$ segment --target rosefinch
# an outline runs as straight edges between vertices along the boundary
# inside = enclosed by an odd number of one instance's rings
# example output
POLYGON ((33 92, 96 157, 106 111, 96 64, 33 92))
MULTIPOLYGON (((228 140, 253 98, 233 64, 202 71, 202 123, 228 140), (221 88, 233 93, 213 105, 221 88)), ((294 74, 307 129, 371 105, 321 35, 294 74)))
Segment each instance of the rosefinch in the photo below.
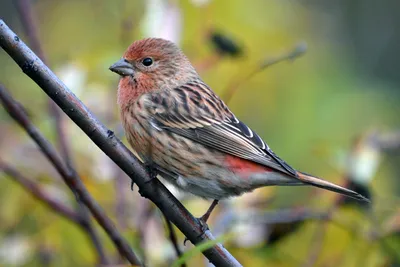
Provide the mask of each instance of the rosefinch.
POLYGON ((201 79, 183 52, 172 42, 155 37, 134 42, 127 50, 121 59, 110 67, 111 71, 118 73, 121 77, 118 88, 118 102, 124 127, 128 141, 144 162, 149 164, 166 179, 178 188, 202 197, 214 199, 213 205, 202 218, 206 221, 219 199, 240 195, 260 187, 272 185, 310 185, 337 192, 356 199, 367 201, 363 196, 355 192, 310 175, 295 170, 277 156, 259 136, 235 116, 224 103, 201 79))

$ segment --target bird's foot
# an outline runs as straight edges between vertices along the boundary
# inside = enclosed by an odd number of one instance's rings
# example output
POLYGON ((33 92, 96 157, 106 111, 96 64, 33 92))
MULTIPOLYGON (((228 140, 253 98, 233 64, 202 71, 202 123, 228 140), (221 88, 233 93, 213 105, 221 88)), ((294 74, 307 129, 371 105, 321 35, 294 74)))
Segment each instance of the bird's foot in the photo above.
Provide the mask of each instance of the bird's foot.
MULTIPOLYGON (((145 183, 147 184, 152 182, 152 181, 157 178, 158 172, 154 164, 150 163, 145 163, 144 166, 150 178, 145 183)), ((139 187, 139 194, 142 196, 147 198, 144 191, 142 191, 139 187)), ((133 191, 133 182, 132 180, 131 188, 133 191)))
MULTIPOLYGON (((208 220, 212 212, 218 204, 219 200, 215 199, 210 206, 205 214, 199 218, 197 218, 201 228, 201 234, 197 237, 203 240, 205 236, 205 232, 210 229, 209 228, 207 224, 207 220, 208 220)), ((187 238, 185 238, 184 242, 184 246, 186 244, 187 238)))
MULTIPOLYGON (((158 174, 156 169, 153 164, 149 163, 150 164, 145 163, 144 166, 146 170, 150 177, 150 178, 148 182, 149 182, 155 178, 158 174)), ((131 191, 133 191, 134 183, 133 179, 131 182, 131 191)))
MULTIPOLYGON (((201 233, 198 237, 198 238, 203 239, 205 238, 206 231, 209 230, 209 227, 207 223, 208 215, 206 218, 205 216, 206 214, 200 217, 201 218, 196 218, 199 224, 201 229, 201 233)), ((186 241, 187 243, 188 239, 186 236, 183 243, 184 246, 186 246, 186 241)))
POLYGON ((158 173, 157 169, 155 165, 156 164, 150 163, 145 163, 144 165, 150 177, 150 181, 151 180, 157 177, 158 173))
POLYGON ((133 191, 134 185, 135 184, 133 180, 131 180, 131 191, 133 191))

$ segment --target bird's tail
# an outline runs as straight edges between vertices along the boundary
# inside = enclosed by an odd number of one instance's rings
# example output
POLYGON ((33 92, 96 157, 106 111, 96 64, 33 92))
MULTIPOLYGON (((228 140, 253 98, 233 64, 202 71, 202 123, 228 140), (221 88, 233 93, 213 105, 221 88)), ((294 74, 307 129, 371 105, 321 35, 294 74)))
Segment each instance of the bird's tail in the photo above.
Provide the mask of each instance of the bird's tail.
POLYGON ((344 195, 361 201, 370 202, 370 200, 358 193, 340 186, 334 184, 319 178, 301 172, 297 172, 298 177, 297 178, 304 183, 331 191, 339 193, 344 195))

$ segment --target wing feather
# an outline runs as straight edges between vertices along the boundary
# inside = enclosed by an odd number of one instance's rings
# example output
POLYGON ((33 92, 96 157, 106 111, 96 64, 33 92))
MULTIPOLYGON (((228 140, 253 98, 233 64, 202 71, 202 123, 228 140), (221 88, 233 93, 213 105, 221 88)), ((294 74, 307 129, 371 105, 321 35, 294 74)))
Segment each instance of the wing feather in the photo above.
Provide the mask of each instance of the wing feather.
POLYGON ((255 162, 288 174, 292 176, 297 177, 296 171, 274 153, 258 135, 242 122, 238 120, 219 97, 215 95, 207 85, 200 81, 195 81, 167 92, 162 92, 152 93, 151 99, 157 99, 157 101, 153 101, 148 105, 153 117, 152 122, 157 127, 171 132, 225 153, 255 162), (166 98, 174 101, 162 101, 166 98))

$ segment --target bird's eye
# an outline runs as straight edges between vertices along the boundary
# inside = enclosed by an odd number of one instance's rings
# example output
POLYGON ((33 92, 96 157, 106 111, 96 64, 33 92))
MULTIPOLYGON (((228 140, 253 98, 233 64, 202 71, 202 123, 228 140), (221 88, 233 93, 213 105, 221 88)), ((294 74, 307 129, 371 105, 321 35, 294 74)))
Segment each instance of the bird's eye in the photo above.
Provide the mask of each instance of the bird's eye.
POLYGON ((154 63, 153 62, 152 58, 145 58, 142 60, 142 64, 145 66, 150 66, 154 63))

